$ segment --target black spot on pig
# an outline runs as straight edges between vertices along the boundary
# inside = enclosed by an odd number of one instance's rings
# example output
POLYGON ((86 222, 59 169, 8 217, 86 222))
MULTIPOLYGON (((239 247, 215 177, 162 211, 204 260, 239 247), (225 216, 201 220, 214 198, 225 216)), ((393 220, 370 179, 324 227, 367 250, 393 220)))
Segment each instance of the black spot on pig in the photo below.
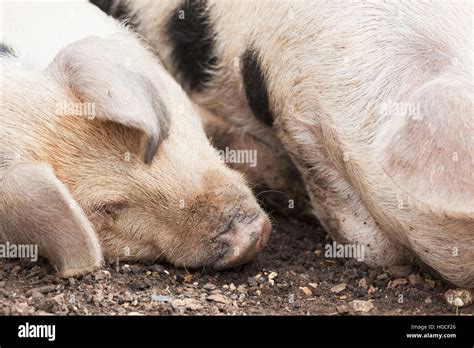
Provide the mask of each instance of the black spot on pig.
POLYGON ((186 89, 197 91, 202 90, 212 77, 212 70, 216 70, 216 64, 218 60, 215 54, 215 32, 212 24, 208 2, 201 0, 185 0, 181 4, 172 14, 167 22, 166 29, 169 40, 172 47, 172 57, 176 67, 176 71, 186 89))
POLYGON ((241 57, 242 66, 241 70, 247 102, 255 117, 267 125, 272 126, 274 119, 274 117, 269 104, 269 96, 266 79, 262 69, 257 51, 253 48, 248 48, 241 57))
POLYGON ((132 15, 132 14, 126 3, 116 0, 89 0, 90 2, 98 7, 104 12, 113 17, 119 20, 124 21, 132 28, 136 28, 138 24, 136 16, 132 15))
POLYGON ((9 45, 2 43, 0 43, 0 56, 12 56, 16 57, 16 55, 13 50, 9 45))

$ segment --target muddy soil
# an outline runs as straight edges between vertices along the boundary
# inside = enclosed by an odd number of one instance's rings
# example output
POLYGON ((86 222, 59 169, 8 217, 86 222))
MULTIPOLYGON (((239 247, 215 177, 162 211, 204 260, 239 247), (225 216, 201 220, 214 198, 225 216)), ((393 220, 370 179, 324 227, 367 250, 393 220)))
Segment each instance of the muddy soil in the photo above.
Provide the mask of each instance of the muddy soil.
POLYGON ((102 269, 93 274, 69 279, 62 279, 56 276, 54 268, 45 260, 35 261, 0 259, 0 315, 44 315, 48 314, 67 315, 295 315, 441 315, 473 314, 473 306, 458 308, 448 305, 443 295, 451 287, 427 269, 417 265, 387 269, 371 269, 354 259, 325 258, 325 245, 332 242, 319 226, 285 218, 275 218, 274 230, 268 245, 255 261, 232 271, 219 272, 203 269, 191 271, 177 269, 165 264, 128 264, 121 262, 111 261, 102 269))

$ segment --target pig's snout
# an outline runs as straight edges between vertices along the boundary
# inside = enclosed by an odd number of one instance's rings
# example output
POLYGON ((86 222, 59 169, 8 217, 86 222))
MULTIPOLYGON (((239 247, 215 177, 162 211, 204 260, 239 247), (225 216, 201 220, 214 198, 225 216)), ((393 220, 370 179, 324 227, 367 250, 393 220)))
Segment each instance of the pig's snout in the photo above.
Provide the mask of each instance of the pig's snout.
POLYGON ((223 251, 221 255, 214 264, 215 269, 220 270, 237 266, 245 263, 254 258, 259 251, 266 245, 272 228, 269 218, 265 214, 260 212, 250 216, 243 216, 240 214, 236 214, 225 223, 219 235, 215 238, 216 242, 222 243, 223 247, 223 251))

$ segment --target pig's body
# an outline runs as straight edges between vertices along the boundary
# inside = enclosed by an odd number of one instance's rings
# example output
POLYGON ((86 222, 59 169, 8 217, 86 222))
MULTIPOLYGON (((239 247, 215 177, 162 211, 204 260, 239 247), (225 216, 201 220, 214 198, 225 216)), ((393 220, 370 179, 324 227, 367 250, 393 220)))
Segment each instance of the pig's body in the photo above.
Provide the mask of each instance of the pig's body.
MULTIPOLYGON (((472 3, 283 1, 227 1, 159 1, 121 2, 120 15, 129 15, 136 27, 158 51, 165 64, 177 77, 195 101, 273 144, 282 143, 303 175, 312 200, 314 213, 331 234, 347 242, 365 244, 365 259, 369 264, 383 265, 404 262, 413 254, 457 285, 474 286, 474 268, 473 101, 472 72, 473 62, 472 3)), ((118 5, 109 1, 108 11, 113 14, 118 5)))
POLYGON ((69 276, 89 271, 100 266, 103 256, 116 258, 150 260, 165 259, 179 266, 195 267, 206 266, 220 269, 237 265, 250 259, 266 242, 270 229, 269 221, 256 202, 241 175, 227 168, 206 139, 200 120, 186 95, 155 58, 130 31, 86 1, 70 3, 1 3, 2 22, 0 64, 1 107, 0 116, 0 242, 38 244, 40 253, 58 266, 62 275, 69 276))

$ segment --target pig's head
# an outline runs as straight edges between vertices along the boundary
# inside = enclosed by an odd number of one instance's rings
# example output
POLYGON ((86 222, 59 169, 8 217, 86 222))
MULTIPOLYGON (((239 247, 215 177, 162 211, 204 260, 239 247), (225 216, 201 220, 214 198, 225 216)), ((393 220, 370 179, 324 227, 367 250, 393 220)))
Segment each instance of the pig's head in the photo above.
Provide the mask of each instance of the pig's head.
POLYGON ((241 174, 226 167, 208 141, 194 107, 184 93, 153 57, 137 42, 126 37, 110 39, 89 38, 72 44, 63 49, 45 71, 57 92, 54 103, 50 103, 36 159, 50 163, 56 177, 63 183, 95 229, 105 256, 124 259, 166 260, 178 266, 193 267, 207 266, 217 269, 232 267, 248 261, 266 244, 271 228, 269 220, 257 203, 241 174))

